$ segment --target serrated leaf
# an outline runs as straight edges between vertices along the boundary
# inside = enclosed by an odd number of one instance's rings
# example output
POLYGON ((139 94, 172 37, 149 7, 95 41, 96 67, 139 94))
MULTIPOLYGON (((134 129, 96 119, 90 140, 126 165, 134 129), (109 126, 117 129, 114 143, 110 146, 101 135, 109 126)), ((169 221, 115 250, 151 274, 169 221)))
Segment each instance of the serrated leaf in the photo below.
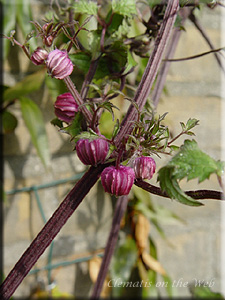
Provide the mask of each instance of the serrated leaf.
POLYGON ((126 16, 131 16, 137 14, 136 7, 136 5, 135 0, 113 0, 112 3, 112 7, 113 11, 119 14, 126 16))
POLYGON ((186 130, 189 130, 193 128, 197 125, 198 125, 199 121, 199 120, 193 118, 192 120, 191 118, 189 119, 188 120, 186 124, 186 130))
POLYGON ((74 3, 73 7, 75 11, 75 13, 79 13, 93 15, 97 15, 98 10, 97 3, 92 1, 83 0, 79 0, 79 1, 74 3))
POLYGON ((10 101, 16 99, 17 99, 22 96, 24 96, 39 89, 40 89, 41 85, 43 82, 45 75, 45 70, 43 69, 33 74, 26 76, 23 80, 19 82, 15 85, 14 86, 9 88, 3 93, 3 97, 4 101, 10 101))
POLYGON ((210 175, 214 173, 218 175, 224 170, 224 163, 215 160, 205 153, 199 149, 197 142, 194 140, 185 140, 183 145, 180 147, 180 151, 174 156, 167 166, 174 167, 173 175, 175 179, 179 180, 187 177, 187 180, 198 178, 200 183, 205 180, 209 178, 210 175))
POLYGON ((179 186, 177 180, 173 177, 174 167, 170 166, 167 165, 167 166, 160 169, 158 173, 158 180, 160 184, 161 190, 167 192, 167 193, 171 199, 174 199, 183 204, 185 204, 191 206, 199 206, 203 204, 201 203, 196 201, 184 193, 179 186))
POLYGON ((205 153, 199 149, 196 140, 185 140, 179 151, 171 160, 167 165, 159 170, 158 175, 158 180, 163 191, 166 191, 171 199, 175 199, 180 202, 184 204, 197 206, 202 204, 185 194, 179 187, 178 181, 186 177, 188 180, 196 178, 201 182, 208 178, 213 173, 220 175, 224 168, 224 163, 215 160, 205 153))
POLYGON ((69 135, 70 133, 71 138, 73 138, 78 135, 79 135, 82 130, 81 124, 82 122, 83 117, 81 112, 77 112, 79 113, 76 113, 75 117, 72 123, 66 127, 65 127, 60 131, 67 132, 69 135))
POLYGON ((20 100, 21 110, 24 121, 29 131, 31 138, 32 142, 36 149, 39 156, 43 163, 45 167, 48 167, 50 163, 50 155, 49 151, 48 142, 45 126, 42 113, 39 107, 30 99, 25 97, 22 97, 18 100, 20 100))
POLYGON ((8 111, 4 111, 2 115, 2 119, 3 131, 5 134, 13 132, 17 126, 18 122, 16 117, 10 112, 8 111))

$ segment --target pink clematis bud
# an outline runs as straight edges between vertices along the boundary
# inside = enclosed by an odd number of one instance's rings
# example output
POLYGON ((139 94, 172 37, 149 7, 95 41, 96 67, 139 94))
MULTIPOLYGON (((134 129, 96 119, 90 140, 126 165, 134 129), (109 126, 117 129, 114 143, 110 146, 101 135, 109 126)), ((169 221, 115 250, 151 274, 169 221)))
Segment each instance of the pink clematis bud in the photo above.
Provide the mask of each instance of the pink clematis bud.
POLYGON ((151 179, 154 173, 155 173, 156 165, 155 161, 153 158, 145 156, 143 156, 136 158, 134 161, 134 169, 135 175, 137 179, 151 179))
POLYGON ((55 102, 54 106, 55 110, 55 114, 60 120, 65 122, 67 123, 71 123, 73 120, 75 116, 75 112, 79 111, 78 110, 78 105, 73 97, 71 93, 65 93, 58 96, 56 101, 55 102))
POLYGON ((30 58, 32 62, 36 65, 38 65, 43 64, 45 60, 46 60, 48 56, 48 52, 40 47, 38 47, 33 53, 30 58))
POLYGON ((51 76, 56 78, 59 79, 63 79, 71 74, 73 70, 73 65, 71 60, 70 59, 66 50, 61 50, 55 49, 49 53, 47 59, 46 64, 48 71, 51 76))
POLYGON ((109 150, 109 145, 107 141, 101 138, 97 138, 97 139, 90 140, 86 139, 81 139, 77 141, 76 148, 77 154, 80 160, 86 165, 96 165, 99 163, 104 163, 105 160, 109 150))
POLYGON ((104 190, 109 193, 117 196, 128 195, 134 182, 135 176, 134 170, 132 168, 124 166, 120 166, 117 168, 113 166, 109 166, 111 167, 106 167, 103 171, 101 175, 101 180, 104 190))

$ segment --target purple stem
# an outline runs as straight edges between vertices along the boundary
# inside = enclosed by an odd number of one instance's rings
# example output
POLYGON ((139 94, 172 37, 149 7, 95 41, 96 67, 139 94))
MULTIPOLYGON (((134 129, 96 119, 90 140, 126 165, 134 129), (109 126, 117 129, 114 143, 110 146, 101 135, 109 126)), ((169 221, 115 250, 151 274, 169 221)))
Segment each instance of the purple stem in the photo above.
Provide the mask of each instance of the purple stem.
POLYGON ((88 110, 86 106, 82 105, 84 104, 84 102, 71 79, 68 75, 67 77, 63 79, 69 91, 72 95, 77 103, 80 107, 79 108, 82 113, 84 116, 88 124, 91 124, 92 118, 92 113, 88 110))
MULTIPOLYGON (((171 62, 167 61, 164 61, 157 77, 157 78, 151 98, 155 108, 159 105, 158 104, 163 88, 165 84, 167 75, 170 67, 171 62)), ((173 33, 169 44, 165 55, 165 60, 170 59, 173 57, 182 32, 178 27, 173 28, 173 33)), ((185 20, 187 19, 190 14, 190 9, 186 8, 181 8, 179 12, 182 18, 182 24, 183 26, 185 20)))
POLYGON ((24 253, 16 264, 0 287, 0 299, 5 300, 9 299, 36 262, 58 233, 66 222, 76 209, 93 186, 97 181, 102 171, 107 165, 99 165, 96 167, 91 167, 84 175, 76 184, 63 201, 43 228, 24 253))
MULTIPOLYGON (((162 59, 163 52, 165 48, 171 32, 177 13, 179 5, 179 0, 174 0, 176 1, 169 0, 166 11, 164 16, 164 20, 161 26, 156 40, 154 49, 152 54, 149 59, 148 63, 134 98, 134 100, 137 104, 140 110, 142 110, 146 101, 153 83, 159 67, 160 63, 162 59)), ((92 299, 96 299, 100 297, 101 290, 108 271, 109 266, 116 244, 120 227, 121 219, 125 212, 127 205, 128 201, 128 197, 120 197, 117 201, 117 205, 115 211, 111 230, 104 253, 103 259, 97 280, 93 290, 92 299)), ((131 105, 123 121, 119 132, 115 139, 115 143, 118 148, 122 149, 123 145, 122 141, 124 136, 132 132, 132 127, 130 121, 134 121, 137 117, 138 113, 135 107, 131 105)))
MULTIPOLYGON (((211 50, 214 50, 215 48, 209 37, 202 26, 201 25, 198 21, 193 13, 194 12, 192 12, 189 17, 189 18, 195 26, 199 31, 209 46, 211 50)), ((214 53, 216 59, 219 66, 224 74, 225 74, 225 70, 218 54, 216 53, 214 53)))
MULTIPOLYGON (((136 102, 140 111, 142 110, 146 102, 148 97, 157 73, 162 59, 163 53, 167 44, 178 12, 179 4, 179 0, 169 0, 164 16, 164 18, 156 39, 154 48, 147 65, 134 97, 134 102, 136 102)), ((121 127, 119 132, 115 139, 115 145, 119 148, 124 136, 125 137, 131 133, 133 128, 131 121, 136 121, 138 114, 136 107, 131 104, 121 124, 121 127)))
POLYGON ((122 196, 118 198, 116 205, 113 219, 110 233, 108 239, 106 247, 104 252, 104 256, 102 261, 97 280, 92 293, 91 299, 98 299, 100 296, 101 292, 108 270, 111 259, 117 242, 118 236, 120 230, 120 226, 122 218, 126 210, 128 202, 128 196, 122 196))
MULTIPOLYGON (((225 197, 223 193, 219 191, 209 190, 197 190, 193 191, 187 191, 185 192, 186 194, 194 199, 198 200, 203 199, 204 199, 225 200, 225 197)), ((138 179, 140 180, 135 180, 135 185, 153 194, 167 198, 170 198, 167 193, 162 191, 159 187, 152 185, 149 183, 145 181, 138 179)))

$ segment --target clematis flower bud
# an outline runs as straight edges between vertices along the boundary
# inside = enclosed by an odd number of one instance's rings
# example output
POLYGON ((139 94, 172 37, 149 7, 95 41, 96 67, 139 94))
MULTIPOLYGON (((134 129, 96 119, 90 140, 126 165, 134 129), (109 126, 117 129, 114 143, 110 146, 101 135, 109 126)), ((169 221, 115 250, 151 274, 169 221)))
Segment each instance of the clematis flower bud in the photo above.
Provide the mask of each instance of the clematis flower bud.
POLYGON ((36 65, 38 65, 43 64, 45 60, 46 60, 48 56, 48 52, 40 47, 38 47, 33 53, 30 58, 32 62, 36 65))
POLYGON ((73 70, 73 65, 71 60, 70 59, 66 50, 61 50, 55 49, 49 53, 47 59, 46 64, 48 71, 51 76, 56 78, 59 79, 63 79, 71 74, 73 70))
POLYGON ((134 169, 135 175, 137 179, 151 179, 154 173, 155 173, 156 165, 155 161, 153 158, 145 156, 143 156, 136 158, 134 161, 134 169))
POLYGON ((117 168, 113 166, 111 166, 104 169, 101 175, 101 180, 104 190, 109 193, 117 196, 128 195, 134 182, 135 176, 134 170, 132 168, 124 166, 120 166, 117 168))
POLYGON ((85 139, 81 139, 77 141, 76 148, 77 154, 80 160, 86 165, 96 165, 99 163, 103 163, 105 160, 109 150, 109 145, 107 141, 103 139, 99 138, 91 140, 85 139))
POLYGON ((71 123, 73 120, 75 116, 75 112, 79 111, 78 110, 78 105, 73 97, 71 93, 65 93, 58 96, 56 101, 55 102, 54 106, 55 110, 55 114, 60 120, 65 122, 67 123, 71 123))

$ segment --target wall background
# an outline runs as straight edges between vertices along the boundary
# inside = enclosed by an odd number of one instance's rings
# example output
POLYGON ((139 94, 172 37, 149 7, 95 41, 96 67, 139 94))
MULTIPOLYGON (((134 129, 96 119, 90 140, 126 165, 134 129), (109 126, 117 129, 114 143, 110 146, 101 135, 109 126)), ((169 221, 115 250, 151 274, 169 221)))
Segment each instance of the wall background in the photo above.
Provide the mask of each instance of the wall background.
MULTIPOLYGON (((214 280, 212 291, 221 292, 221 205, 225 204, 212 200, 204 200, 205 206, 200 208, 196 208, 185 206, 173 201, 156 196, 152 196, 153 201, 173 210, 185 223, 169 223, 165 220, 163 227, 167 236, 168 243, 160 237, 152 225, 151 232, 157 245, 159 253, 159 260, 174 280, 192 283, 195 279, 209 281, 214 280)), ((190 117, 200 119, 200 125, 195 128, 196 139, 201 149, 216 159, 221 159, 221 82, 220 71, 213 54, 201 58, 184 62, 176 62, 172 63, 166 85, 169 95, 163 95, 158 107, 158 114, 169 112, 166 118, 168 124, 175 134, 179 129, 179 122, 186 122, 190 117)), ((49 101, 47 95, 42 102, 44 89, 31 96, 43 109, 45 119, 52 159, 51 164, 52 169, 48 172, 44 169, 32 145, 26 128, 21 118, 20 108, 15 104, 13 111, 19 119, 19 124, 14 134, 4 135, 4 187, 6 192, 15 189, 48 183, 56 180, 68 178, 85 171, 75 154, 67 136, 59 133, 49 122, 54 118, 53 103, 49 101)), ((110 198, 104 194, 100 182, 82 203, 56 238, 54 244, 52 256, 52 263, 72 260, 81 256, 88 256, 95 251, 102 252, 106 242, 111 224, 113 208, 110 198)), ((12 195, 8 195, 5 205, 4 230, 4 263, 5 275, 8 273, 35 236, 44 225, 33 193, 22 192, 12 195)), ((76 297, 86 297, 90 291, 91 281, 89 274, 87 261, 52 270, 52 276, 61 291, 69 293, 75 293, 76 297)), ((4 83, 12 86, 34 68, 28 61, 23 53, 16 47, 12 47, 9 59, 5 62, 4 71, 4 83)), ((190 21, 186 21, 187 31, 182 34, 175 56, 177 58, 189 56, 209 50, 208 46, 190 21)), ((47 220, 73 185, 73 181, 45 189, 39 191, 40 200, 47 220)), ((213 10, 205 9, 199 12, 200 20, 216 49, 220 47, 222 30, 221 25, 221 9, 217 8, 213 10)), ((44 284, 48 285, 46 270, 36 274, 27 276, 16 292, 15 296, 27 296, 32 288, 38 282, 44 280, 44 284)), ((196 181, 182 182, 184 189, 196 189, 203 188, 220 190, 216 177, 211 176, 210 181, 206 181, 198 186, 196 181)), ((32 6, 34 17, 40 20, 44 8, 41 1, 33 1, 32 6)), ((36 264, 35 268, 40 268, 45 265, 49 254, 48 249, 36 264)), ((188 288, 178 286, 177 293, 181 296, 190 296, 188 288)), ((165 158, 156 160, 158 170, 165 162, 165 158)), ((151 182, 156 184, 156 175, 151 182)))

